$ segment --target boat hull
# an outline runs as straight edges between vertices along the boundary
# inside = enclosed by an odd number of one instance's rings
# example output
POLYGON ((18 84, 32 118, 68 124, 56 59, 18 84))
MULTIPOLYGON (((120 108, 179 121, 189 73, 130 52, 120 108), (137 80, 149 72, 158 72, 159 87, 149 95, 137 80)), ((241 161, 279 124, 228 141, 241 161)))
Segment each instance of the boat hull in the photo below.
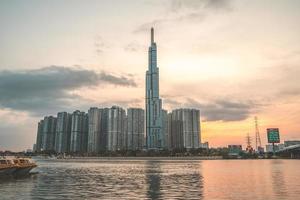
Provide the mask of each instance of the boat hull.
POLYGON ((36 167, 34 166, 29 166, 27 167, 21 167, 16 169, 13 174, 16 176, 24 176, 29 175, 30 171, 34 168, 36 167))
POLYGON ((13 175, 16 170, 16 167, 12 167, 8 168, 0 169, 0 175, 7 175, 5 176, 9 175, 7 176, 12 175, 13 175))

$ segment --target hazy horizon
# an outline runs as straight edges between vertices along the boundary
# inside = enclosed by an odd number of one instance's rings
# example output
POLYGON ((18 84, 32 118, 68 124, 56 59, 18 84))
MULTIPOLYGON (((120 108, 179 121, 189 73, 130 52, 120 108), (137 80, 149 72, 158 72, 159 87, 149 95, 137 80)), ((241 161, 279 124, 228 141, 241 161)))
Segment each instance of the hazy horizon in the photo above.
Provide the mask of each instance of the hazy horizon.
POLYGON ((299 13, 300 1, 294 0, 256 0, 248 1, 226 0, 132 0, 124 1, 118 0, 88 1, 47 1, 29 0, 23 2, 13 0, 0 2, 0 150, 10 150, 17 151, 31 148, 36 139, 37 122, 45 115, 56 115, 57 112, 78 110, 87 111, 89 107, 106 107, 114 105, 145 108, 145 74, 148 60, 147 53, 150 42, 150 28, 155 27, 155 38, 158 48, 158 65, 160 72, 160 92, 163 102, 163 108, 169 110, 181 107, 190 107, 199 109, 201 114, 201 142, 208 141, 211 147, 227 146, 229 144, 241 144, 245 147, 247 132, 252 136, 253 147, 255 143, 254 115, 258 117, 262 144, 266 145, 266 128, 275 127, 280 129, 281 141, 296 139, 300 139, 300 79, 300 38, 299 13))

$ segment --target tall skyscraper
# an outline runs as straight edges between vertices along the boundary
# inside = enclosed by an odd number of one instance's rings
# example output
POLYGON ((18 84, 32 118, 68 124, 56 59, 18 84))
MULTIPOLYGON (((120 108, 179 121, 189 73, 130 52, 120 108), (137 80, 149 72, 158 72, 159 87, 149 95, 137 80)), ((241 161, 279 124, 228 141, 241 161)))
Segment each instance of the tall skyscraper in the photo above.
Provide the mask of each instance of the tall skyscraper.
POLYGON ((144 110, 140 108, 128 108, 127 111, 127 149, 130 150, 141 150, 143 149, 144 141, 144 118, 145 118, 144 114, 144 110))
POLYGON ((112 106, 108 111, 108 115, 107 142, 107 150, 110 151, 122 150, 126 149, 126 138, 127 140, 125 127, 126 115, 125 111, 123 108, 116 106, 112 106))
POLYGON ((80 112, 79 110, 72 112, 72 118, 71 116, 72 121, 71 132, 70 151, 71 152, 83 153, 87 151, 88 130, 88 115, 84 112, 80 112))
POLYGON ((162 130, 162 101, 159 97, 159 70, 157 66, 157 49, 156 44, 154 41, 154 30, 155 29, 151 28, 151 44, 149 48, 148 57, 149 55, 148 62, 148 69, 146 73, 146 131, 147 149, 162 149, 164 146, 163 142, 164 138, 162 130))

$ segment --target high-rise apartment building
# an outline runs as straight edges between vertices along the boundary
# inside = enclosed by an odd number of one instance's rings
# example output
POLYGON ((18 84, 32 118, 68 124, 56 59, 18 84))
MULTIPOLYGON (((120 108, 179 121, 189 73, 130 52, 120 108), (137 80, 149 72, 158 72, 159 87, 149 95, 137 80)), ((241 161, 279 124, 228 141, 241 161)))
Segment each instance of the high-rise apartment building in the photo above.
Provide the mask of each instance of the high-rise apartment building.
POLYGON ((167 110, 162 110, 162 127, 163 143, 164 146, 162 147, 165 149, 169 149, 170 147, 169 131, 168 130, 169 126, 168 125, 168 114, 167 110))
POLYGON ((69 113, 65 112, 59 112, 57 115, 56 133, 55 140, 55 151, 58 153, 64 153, 69 152, 70 148, 71 129, 71 116, 69 113))
POLYGON ((200 133, 201 135, 200 124, 200 111, 196 109, 187 109, 183 108, 181 109, 177 109, 172 111, 171 118, 169 121, 171 127, 169 131, 169 134, 171 134, 172 148, 185 148, 189 149, 194 148, 199 148, 200 146, 201 141, 200 133))
POLYGON ((107 138, 107 127, 108 123, 107 122, 108 110, 107 108, 103 108, 105 109, 93 107, 89 109, 88 114, 88 146, 87 144, 88 153, 98 153, 101 151, 106 150, 107 138))
POLYGON ((173 113, 169 113, 168 116, 168 121, 169 143, 169 149, 182 149, 184 148, 183 141, 183 122, 181 119, 177 119, 175 115, 173 113))
POLYGON ((144 110, 140 108, 128 108, 127 111, 127 149, 130 150, 142 150, 144 145, 144 118, 145 118, 144 114, 144 110))
POLYGON ((42 137, 42 151, 54 151, 55 149, 55 142, 56 130, 57 118, 52 116, 46 116, 43 121, 42 132, 43 136, 42 137))
POLYGON ((151 28, 151 44, 149 48, 148 55, 148 69, 146 73, 146 131, 147 149, 161 149, 165 146, 163 145, 164 137, 162 131, 162 101, 159 96, 159 69, 157 66, 157 49, 156 44, 154 41, 154 30, 155 29, 151 28))
POLYGON ((77 110, 73 112, 71 118, 72 123, 71 128, 71 133, 70 148, 70 152, 77 153, 83 153, 87 152, 88 136, 88 116, 85 112, 81 112, 78 110, 77 110))
POLYGON ((126 123, 125 125, 126 119, 126 113, 124 109, 115 105, 108 110, 108 116, 107 139, 107 151, 125 150, 126 148, 127 135, 126 130, 126 123))
POLYGON ((40 152, 43 146, 42 147, 43 143, 43 126, 44 120, 40 120, 38 123, 37 131, 37 135, 36 142, 35 151, 40 152))

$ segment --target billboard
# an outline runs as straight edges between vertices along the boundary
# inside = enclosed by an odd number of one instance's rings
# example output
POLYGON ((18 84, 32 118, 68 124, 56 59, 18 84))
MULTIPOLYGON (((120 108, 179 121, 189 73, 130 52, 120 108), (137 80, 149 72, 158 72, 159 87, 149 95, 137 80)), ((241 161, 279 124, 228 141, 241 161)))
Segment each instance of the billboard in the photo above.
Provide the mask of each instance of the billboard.
POLYGON ((269 128, 268 127, 267 132, 268 143, 280 143, 279 130, 278 128, 269 128))

